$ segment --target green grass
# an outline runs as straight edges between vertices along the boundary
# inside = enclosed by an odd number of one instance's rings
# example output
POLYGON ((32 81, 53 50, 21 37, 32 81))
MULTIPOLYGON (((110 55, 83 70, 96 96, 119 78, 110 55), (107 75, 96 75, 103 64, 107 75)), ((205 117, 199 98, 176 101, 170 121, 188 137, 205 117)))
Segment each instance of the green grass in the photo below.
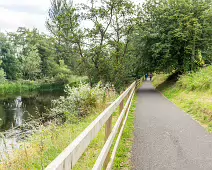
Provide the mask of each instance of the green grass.
POLYGON ((78 135, 100 114, 95 113, 97 114, 92 114, 85 118, 80 120, 79 123, 69 124, 67 123, 61 126, 58 126, 52 125, 47 128, 43 128, 42 132, 31 137, 29 140, 22 144, 22 148, 15 153, 13 154, 13 158, 8 159, 8 161, 1 165, 0 164, 0 169, 15 170, 19 170, 19 169, 23 170, 34 169, 40 169, 44 168, 60 154, 78 135))
POLYGON ((64 85, 60 84, 39 82, 35 81, 18 81, 16 82, 7 82, 3 84, 0 84, 0 95, 7 96, 5 95, 17 94, 21 94, 26 92, 39 91, 51 91, 61 89, 65 88, 64 87, 64 85))
POLYGON ((167 78, 167 75, 156 75, 153 83, 157 88, 159 90, 171 101, 177 105, 180 108, 191 115, 191 116, 203 126, 210 132, 212 132, 212 83, 211 79, 212 67, 210 66, 197 71, 198 72, 183 75, 179 78, 177 82, 165 81, 159 81, 162 79, 161 76, 165 79, 167 78))
POLYGON ((208 67, 201 69, 196 72, 189 74, 189 73, 182 76, 177 83, 178 88, 185 89, 188 91, 193 91, 208 92, 212 93, 212 66, 208 66, 208 67))
MULTIPOLYGON (((40 80, 33 81, 31 80, 21 80, 12 82, 8 81, 2 84, 0 84, 0 95, 5 96, 13 94, 21 94, 26 92, 39 91, 52 91, 57 90, 64 89, 64 84, 53 79, 42 79, 40 80)), ((71 75, 73 76, 70 76, 69 80, 67 80, 67 84, 68 84, 71 86, 77 86, 81 81, 83 82, 87 82, 87 77, 83 77, 75 76, 71 75)))
MULTIPOLYGON (((133 143, 134 131, 134 117, 135 119, 134 113, 136 108, 137 96, 135 96, 133 100, 131 108, 128 116, 128 120, 125 127, 121 140, 114 163, 113 169, 115 170, 120 169, 130 169, 132 168, 131 159, 131 151, 133 143)), ((73 169, 76 170, 91 170, 100 153, 103 146, 104 146, 105 128, 103 128, 99 133, 97 137, 92 142, 86 151, 73 169)), ((118 108, 117 111, 113 113, 112 123, 114 128, 114 126, 116 121, 117 121, 119 115, 118 108)), ((115 144, 116 138, 115 139, 113 145, 115 144)), ((113 148, 113 146, 112 145, 111 152, 113 148)))
POLYGON ((120 169, 124 170, 125 169, 127 170, 132 169, 131 156, 131 152, 133 144, 134 134, 134 125, 135 115, 134 115, 136 107, 137 99, 138 98, 136 94, 133 100, 131 108, 129 113, 128 118, 125 129, 124 130, 121 140, 120 145, 119 143, 119 148, 117 152, 116 158, 114 162, 114 166, 113 169, 116 170, 120 169))

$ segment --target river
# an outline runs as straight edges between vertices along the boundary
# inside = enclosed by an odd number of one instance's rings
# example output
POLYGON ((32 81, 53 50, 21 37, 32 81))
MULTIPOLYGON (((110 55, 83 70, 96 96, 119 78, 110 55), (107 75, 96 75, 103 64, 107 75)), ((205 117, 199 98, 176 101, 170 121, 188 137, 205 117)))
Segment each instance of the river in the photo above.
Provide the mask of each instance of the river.
POLYGON ((6 155, 11 154, 13 153, 14 149, 19 149, 20 147, 20 139, 22 142, 22 131, 18 130, 19 129, 14 130, 15 127, 18 127, 22 125, 26 122, 35 119, 39 118, 46 110, 47 107, 47 109, 51 107, 51 101, 65 95, 62 89, 57 91, 45 92, 34 92, 9 96, 2 98, 0 98, 0 133, 2 132, 5 134, 2 136, 0 136, 0 155, 1 159, 0 160, 4 159, 8 159, 6 155))
POLYGON ((51 106, 51 100, 59 98, 59 97, 64 95, 64 93, 61 89, 60 91, 44 92, 33 92, 25 94, 21 94, 10 96, 6 96, 8 97, 0 99, 0 131, 2 132, 21 125, 27 121, 31 119, 35 119, 39 118, 41 113, 45 112, 45 108, 50 108, 51 106))

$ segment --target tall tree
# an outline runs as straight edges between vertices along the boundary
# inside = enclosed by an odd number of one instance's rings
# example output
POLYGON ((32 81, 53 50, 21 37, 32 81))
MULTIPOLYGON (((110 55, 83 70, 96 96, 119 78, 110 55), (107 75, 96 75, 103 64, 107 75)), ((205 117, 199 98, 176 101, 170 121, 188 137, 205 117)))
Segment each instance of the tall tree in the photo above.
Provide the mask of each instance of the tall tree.
POLYGON ((153 71, 164 71, 169 72, 175 70, 182 72, 194 70, 205 62, 210 62, 210 57, 205 55, 207 51, 212 51, 210 46, 212 39, 210 35, 212 35, 211 24, 211 14, 207 14, 206 15, 207 11, 211 11, 211 2, 207 1, 199 0, 182 0, 176 1, 172 0, 166 1, 167 0, 156 1, 152 0, 148 0, 143 6, 141 10, 139 18, 140 18, 139 25, 135 34, 134 39, 135 39, 134 44, 136 48, 136 55, 141 58, 142 68, 146 70, 153 71))
POLYGON ((74 70, 76 65, 76 59, 77 57, 75 51, 75 46, 77 39, 78 36, 80 35, 79 30, 78 16, 72 2, 71 1, 67 2, 66 0, 52 0, 51 3, 51 7, 49 10, 49 18, 46 23, 48 29, 54 37, 56 41, 54 41, 57 54, 57 57, 58 65, 60 60, 64 60, 66 65, 70 66, 72 70, 74 70))
POLYGON ((28 50, 25 56, 22 56, 22 60, 23 64, 22 65, 23 75, 28 79, 34 79, 38 78, 39 75, 41 71, 41 60, 37 49, 36 46, 31 46, 27 48, 29 49, 28 50))
POLYGON ((7 37, 7 36, 2 33, 0 33, 0 55, 2 63, 1 66, 3 70, 4 70, 6 74, 6 78, 10 80, 15 80, 21 77, 20 63, 18 59, 17 58, 16 53, 14 49, 14 47, 9 41, 7 37))
POLYGON ((84 21, 90 23, 90 26, 85 29, 87 49, 86 57, 84 57, 86 62, 82 63, 88 68, 88 74, 92 82, 96 82, 100 80, 104 82, 112 82, 117 87, 120 85, 121 81, 129 80, 130 74, 127 70, 130 70, 129 63, 133 61, 129 57, 128 52, 130 40, 130 36, 132 33, 134 27, 135 11, 135 7, 131 1, 119 0, 104 0, 99 4, 95 1, 90 1, 90 4, 84 4, 82 7, 84 13, 83 17, 84 21))

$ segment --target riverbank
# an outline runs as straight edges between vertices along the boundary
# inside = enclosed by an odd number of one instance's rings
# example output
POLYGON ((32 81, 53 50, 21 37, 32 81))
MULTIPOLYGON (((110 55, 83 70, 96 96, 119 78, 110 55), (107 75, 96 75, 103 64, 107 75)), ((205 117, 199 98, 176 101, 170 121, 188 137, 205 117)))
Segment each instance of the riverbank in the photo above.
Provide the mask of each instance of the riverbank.
POLYGON ((46 91, 63 90, 65 85, 65 84, 69 84, 70 86, 74 86, 81 82, 85 82, 87 81, 87 77, 85 77, 71 76, 69 80, 65 82, 56 80, 54 79, 43 79, 34 81, 30 80, 21 80, 10 82, 12 81, 7 81, 2 84, 0 84, 0 93, 1 97, 4 97, 8 95, 13 95, 20 94, 28 92, 39 91, 46 91))
MULTIPOLYGON (((104 88, 94 88, 90 91, 86 85, 82 85, 80 90, 77 88, 72 88, 71 92, 73 99, 79 98, 83 99, 76 103, 81 105, 79 110, 90 111, 85 115, 79 116, 81 112, 77 113, 79 114, 74 116, 72 111, 70 116, 69 113, 65 112, 65 116, 69 115, 65 123, 58 123, 58 119, 54 119, 48 122, 48 125, 41 125, 36 133, 20 144, 19 150, 15 150, 10 154, 5 153, 6 157, 5 162, 4 160, 0 166, 0 169, 14 169, 12 170, 21 169, 43 169, 55 158, 62 152, 64 148, 69 145, 95 118, 117 97, 116 93, 112 90, 113 91, 105 91, 107 95, 106 96, 102 93, 104 88), (90 108, 89 110, 83 110, 84 106, 88 109, 89 105, 94 107, 90 108), (92 103, 88 103, 87 101, 92 101, 92 103), (77 95, 80 91, 80 96, 77 95), (88 89, 90 92, 89 94, 88 89)), ((87 160, 77 166, 80 169, 87 166, 93 159, 95 154, 96 156, 99 150, 97 146, 104 144, 104 130, 99 134, 99 135, 93 142, 90 149, 88 149, 88 153, 92 153, 91 156, 89 154, 89 159, 82 158, 82 160, 87 160)), ((56 109, 59 113, 61 108, 62 110, 65 106, 61 107, 57 105, 56 109)), ((68 96, 65 101, 73 101, 68 96)), ((114 117, 114 121, 119 116, 115 114, 114 117)), ((59 101, 60 103, 63 99, 62 97, 59 101)))
MULTIPOLYGON (((70 95, 65 99, 65 103, 72 101, 72 95, 74 100, 83 97, 82 103, 80 103, 80 109, 76 110, 84 110, 84 104, 86 104, 86 108, 89 108, 87 100, 93 102, 96 101, 94 105, 89 102, 91 106, 95 106, 85 115, 81 116, 74 117, 70 115, 65 123, 57 125, 57 119, 50 121, 47 126, 40 126, 39 131, 25 141, 20 144, 20 148, 17 150, 12 152, 12 154, 6 154, 6 160, 0 165, 0 169, 43 169, 61 153, 83 130, 112 102, 117 98, 117 95, 113 89, 114 88, 107 90, 106 88, 97 86, 92 88, 89 95, 87 91, 88 86, 82 84, 79 91, 77 88, 72 88, 68 90, 70 95), (84 96, 88 94, 88 98, 84 96), (92 100, 97 99, 99 100, 92 100)), ((124 142, 120 142, 120 147, 118 151, 117 158, 115 161, 114 166, 115 169, 127 168, 131 167, 130 159, 131 155, 130 152, 132 145, 133 140, 134 120, 134 113, 136 105, 137 98, 136 95, 132 103, 132 107, 129 114, 129 121, 128 121, 122 138, 124 142), (119 162, 123 159, 126 162, 124 163, 119 162)), ((75 170, 88 169, 92 169, 93 166, 105 142, 104 140, 105 136, 105 128, 102 129, 96 138, 91 143, 88 148, 74 168, 75 170)), ((114 112, 112 121, 113 127, 119 116, 119 109, 116 110, 118 111, 114 112)), ((57 112, 60 111, 61 107, 56 105, 57 112)), ((63 98, 59 100, 60 106, 63 98)), ((77 114, 81 115, 81 111, 77 114)), ((65 115, 69 114, 67 111, 65 115)))
POLYGON ((154 86, 160 91, 171 101, 187 113, 188 113, 197 121, 210 132, 212 132, 212 107, 211 103, 212 99, 212 83, 211 85, 212 79, 211 75, 212 71, 212 66, 211 66, 198 70, 197 72, 183 75, 176 79, 175 80, 171 79, 169 75, 165 74, 156 75, 153 82, 154 86))

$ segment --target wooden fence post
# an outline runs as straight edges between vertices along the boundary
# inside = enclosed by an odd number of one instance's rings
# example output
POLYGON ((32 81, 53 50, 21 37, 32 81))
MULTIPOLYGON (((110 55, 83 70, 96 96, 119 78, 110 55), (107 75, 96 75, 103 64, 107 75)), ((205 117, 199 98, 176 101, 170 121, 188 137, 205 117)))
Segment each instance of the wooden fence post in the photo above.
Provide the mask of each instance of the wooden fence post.
MULTIPOLYGON (((119 106, 119 113, 120 115, 124 107, 124 99, 123 99, 119 106)), ((121 127, 121 126, 123 122, 122 120, 120 127, 119 128, 120 131, 121 127)))
POLYGON ((121 113, 124 107, 124 101, 123 99, 119 106, 119 113, 121 113))
POLYGON ((137 90, 140 84, 140 79, 138 80, 136 80, 136 88, 135 86, 136 90, 137 90))
MULTIPOLYGON (((105 142, 106 142, 112 130, 112 115, 111 115, 105 124, 105 142)), ((108 164, 110 160, 110 152, 108 152, 108 154, 105 160, 104 165, 104 169, 106 169, 108 164)))

